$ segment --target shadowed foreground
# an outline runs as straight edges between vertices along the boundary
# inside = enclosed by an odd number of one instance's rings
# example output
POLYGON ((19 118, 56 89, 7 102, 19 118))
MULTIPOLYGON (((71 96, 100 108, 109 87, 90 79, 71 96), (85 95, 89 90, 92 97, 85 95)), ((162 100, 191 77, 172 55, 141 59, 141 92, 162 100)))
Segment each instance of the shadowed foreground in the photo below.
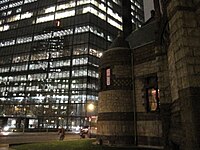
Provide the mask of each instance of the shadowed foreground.
MULTIPOLYGON (((120 147, 120 148, 104 146, 94 144, 92 143, 96 141, 95 140, 85 139, 79 139, 81 140, 67 141, 57 141, 42 143, 27 144, 19 145, 15 145, 11 146, 12 149, 21 150, 55 150, 133 150, 134 148, 132 147, 127 148, 125 147, 120 147)), ((140 148, 136 148, 134 149, 137 150, 146 150, 148 149, 140 148)))

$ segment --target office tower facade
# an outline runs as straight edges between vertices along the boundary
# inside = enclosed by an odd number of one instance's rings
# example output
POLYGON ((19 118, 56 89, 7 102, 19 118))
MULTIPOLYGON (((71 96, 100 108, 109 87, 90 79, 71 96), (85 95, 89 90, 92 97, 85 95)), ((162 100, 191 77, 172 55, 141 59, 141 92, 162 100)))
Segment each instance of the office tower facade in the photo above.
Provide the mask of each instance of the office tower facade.
MULTIPOLYGON (((63 0, 0 0, 0 91, 1 89, 0 98, 0 125, 3 126, 7 125, 14 128, 56 128, 63 126, 68 129, 72 129, 87 123, 89 115, 93 115, 98 110, 88 110, 88 104, 97 104, 98 96, 98 70, 99 60, 103 51, 107 49, 113 39, 117 36, 118 32, 123 30, 123 9, 123 1, 117 0, 71 0, 67 1, 63 0)), ((131 0, 129 5, 131 10, 131 20, 133 24, 132 28, 140 27, 143 21, 143 2, 131 0)))

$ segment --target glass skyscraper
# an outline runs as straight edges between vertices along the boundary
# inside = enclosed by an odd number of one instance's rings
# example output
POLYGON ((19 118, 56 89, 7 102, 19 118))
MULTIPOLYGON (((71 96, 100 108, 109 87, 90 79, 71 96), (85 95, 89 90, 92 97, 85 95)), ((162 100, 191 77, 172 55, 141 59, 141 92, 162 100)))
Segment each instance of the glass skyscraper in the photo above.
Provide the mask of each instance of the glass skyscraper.
MULTIPOLYGON (((107 49, 113 39, 117 36, 118 32, 123 30, 123 12, 126 8, 123 5, 123 0, 29 0, 0 0, 0 92, 0 126, 8 125, 13 128, 56 128, 63 126, 68 129, 72 129, 84 124, 88 121, 88 116, 93 114, 98 110, 93 110, 93 113, 88 111, 87 105, 92 103, 96 106, 98 99, 98 63, 103 51, 107 49)), ((131 0, 130 11, 133 28, 140 27, 144 19, 143 10, 143 0, 131 0)))

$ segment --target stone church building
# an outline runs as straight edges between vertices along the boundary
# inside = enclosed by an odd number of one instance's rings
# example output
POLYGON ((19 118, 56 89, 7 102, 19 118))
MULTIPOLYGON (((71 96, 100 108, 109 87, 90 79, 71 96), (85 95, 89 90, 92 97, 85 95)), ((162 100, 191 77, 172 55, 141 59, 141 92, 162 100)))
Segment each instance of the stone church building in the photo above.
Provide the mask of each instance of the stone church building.
POLYGON ((154 0, 155 11, 152 11, 152 16, 140 29, 127 33, 122 34, 116 39, 108 50, 102 56, 99 70, 100 74, 100 84, 98 116, 98 139, 102 140, 103 144, 143 146, 147 147, 151 147, 169 150, 200 150, 200 0, 154 0))

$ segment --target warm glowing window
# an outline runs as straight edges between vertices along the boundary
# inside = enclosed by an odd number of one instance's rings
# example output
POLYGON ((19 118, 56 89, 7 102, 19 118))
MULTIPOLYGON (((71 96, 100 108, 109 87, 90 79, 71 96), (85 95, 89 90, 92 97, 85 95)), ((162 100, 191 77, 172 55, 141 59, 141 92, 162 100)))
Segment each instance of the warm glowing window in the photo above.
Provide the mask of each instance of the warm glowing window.
POLYGON ((149 90, 148 88, 148 106, 150 111, 156 111, 158 108, 158 99, 159 89, 150 88, 149 90))
POLYGON ((111 79, 111 71, 109 67, 107 70, 106 68, 106 85, 110 85, 111 81, 110 83, 111 79))
POLYGON ((158 111, 159 109, 159 91, 158 86, 157 77, 149 77, 147 78, 146 79, 146 84, 145 82, 146 86, 145 84, 146 90, 146 105, 147 111, 151 112, 158 111))

